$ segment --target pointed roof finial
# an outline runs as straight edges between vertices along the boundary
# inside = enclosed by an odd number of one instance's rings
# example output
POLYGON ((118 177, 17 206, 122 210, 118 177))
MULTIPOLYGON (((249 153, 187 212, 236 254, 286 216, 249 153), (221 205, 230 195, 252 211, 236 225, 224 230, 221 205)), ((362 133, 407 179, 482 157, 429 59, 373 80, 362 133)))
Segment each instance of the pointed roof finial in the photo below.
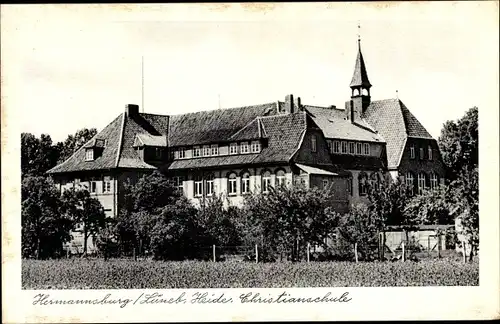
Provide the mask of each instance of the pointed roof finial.
POLYGON ((360 30, 361 26, 360 28, 360 23, 358 20, 358 35, 357 33, 358 39, 358 47, 360 44, 360 30))
POLYGON ((399 99, 398 90, 396 90, 396 99, 399 99))

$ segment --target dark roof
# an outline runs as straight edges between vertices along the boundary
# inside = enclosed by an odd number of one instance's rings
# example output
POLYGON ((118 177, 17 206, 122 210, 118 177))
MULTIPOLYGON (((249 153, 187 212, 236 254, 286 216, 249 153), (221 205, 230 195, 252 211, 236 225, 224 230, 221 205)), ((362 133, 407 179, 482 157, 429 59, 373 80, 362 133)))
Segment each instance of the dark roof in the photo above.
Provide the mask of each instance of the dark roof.
POLYGON ((358 52, 356 60, 354 72, 350 85, 350 87, 357 87, 362 86, 366 88, 370 88, 371 86, 368 77, 365 64, 359 43, 358 42, 359 47, 358 48, 358 52))
POLYGON ((388 167, 393 168, 398 167, 401 155, 408 137, 420 137, 432 139, 432 137, 402 102, 398 99, 387 99, 385 100, 372 101, 363 116, 374 128, 378 130, 385 140, 387 144, 387 149, 388 167))
POLYGON ((168 140, 169 146, 185 146, 203 144, 214 142, 218 142, 222 139, 228 139, 252 121, 259 116, 266 116, 273 115, 277 113, 276 103, 265 104, 235 108, 206 111, 177 115, 172 115, 170 118, 169 135, 168 140))
POLYGON ((321 130, 326 138, 331 138, 352 140, 384 143, 384 138, 378 134, 362 117, 353 123, 349 120, 345 120, 345 111, 340 109, 304 105, 304 107, 321 130))
POLYGON ((261 121, 260 117, 256 117, 256 118, 244 127, 231 136, 230 139, 232 141, 242 141, 254 139, 266 138, 267 134, 263 125, 261 121))

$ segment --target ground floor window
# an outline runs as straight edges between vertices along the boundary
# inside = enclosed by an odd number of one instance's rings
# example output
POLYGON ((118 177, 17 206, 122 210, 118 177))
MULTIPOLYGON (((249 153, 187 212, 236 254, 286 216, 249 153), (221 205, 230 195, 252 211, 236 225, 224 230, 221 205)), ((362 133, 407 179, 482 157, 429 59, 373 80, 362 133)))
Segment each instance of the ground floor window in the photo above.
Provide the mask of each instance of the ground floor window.
POLYGON ((241 184, 241 190, 242 194, 246 194, 250 192, 250 174, 247 172, 246 172, 242 175, 241 184))
POLYGON ((203 180, 201 176, 196 176, 194 180, 194 195, 195 197, 199 197, 203 195, 203 180))
POLYGON ((237 177, 235 173, 231 173, 228 178, 228 194, 231 195, 236 195, 237 193, 237 177))

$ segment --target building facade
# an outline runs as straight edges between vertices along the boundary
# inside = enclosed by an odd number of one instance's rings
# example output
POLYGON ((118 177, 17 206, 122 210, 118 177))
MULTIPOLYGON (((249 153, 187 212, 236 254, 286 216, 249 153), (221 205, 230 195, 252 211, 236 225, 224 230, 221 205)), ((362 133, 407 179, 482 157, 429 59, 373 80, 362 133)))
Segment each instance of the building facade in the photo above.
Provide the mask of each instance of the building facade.
POLYGON ((334 205, 339 212, 347 211, 350 204, 364 201, 368 182, 391 178, 406 181, 417 192, 443 182, 444 169, 437 143, 399 99, 371 101, 371 88, 360 45, 350 86, 351 95, 344 108, 311 106, 303 104, 299 98, 289 94, 282 101, 243 107, 174 115, 160 115, 140 113, 137 105, 127 105, 125 110, 92 139, 65 161, 48 172, 62 190, 75 186, 84 186, 103 203, 107 216, 113 217, 117 215, 122 205, 125 182, 130 181, 133 185, 141 176, 160 169, 196 206, 212 195, 223 195, 229 204, 241 205, 245 195, 254 192, 266 192, 273 186, 302 184, 308 187, 330 188, 334 205))

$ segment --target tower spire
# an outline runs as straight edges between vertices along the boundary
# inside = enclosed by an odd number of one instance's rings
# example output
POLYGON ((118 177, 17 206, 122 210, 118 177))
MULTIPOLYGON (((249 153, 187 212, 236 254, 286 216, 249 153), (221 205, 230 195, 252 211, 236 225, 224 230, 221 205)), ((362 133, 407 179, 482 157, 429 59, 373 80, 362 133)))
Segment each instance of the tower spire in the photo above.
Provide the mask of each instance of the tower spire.
MULTIPOLYGON (((353 75, 350 86, 353 90, 356 88, 363 88, 368 90, 371 86, 368 77, 365 64, 361 50, 360 40, 361 42, 360 33, 360 24, 358 21, 358 52, 356 60, 355 67, 353 75)), ((360 90, 362 89, 357 89, 360 90)))

